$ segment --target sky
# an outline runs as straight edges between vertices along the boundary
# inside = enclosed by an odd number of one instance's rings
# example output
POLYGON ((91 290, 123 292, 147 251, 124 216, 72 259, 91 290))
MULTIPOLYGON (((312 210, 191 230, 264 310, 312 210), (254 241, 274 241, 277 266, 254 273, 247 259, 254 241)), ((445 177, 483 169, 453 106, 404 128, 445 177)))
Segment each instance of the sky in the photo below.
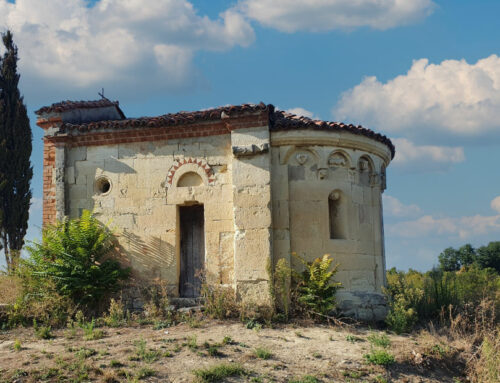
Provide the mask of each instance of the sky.
POLYGON ((107 98, 118 100, 127 117, 162 114, 184 110, 196 110, 230 104, 263 102, 313 118, 359 124, 391 137, 396 147, 396 156, 387 170, 387 189, 383 194, 387 268, 426 270, 437 264, 437 257, 443 249, 469 243, 480 246, 500 239, 500 87, 500 2, 495 0, 175 0, 0 0, 0 31, 11 29, 19 49, 21 86, 32 124, 34 142, 32 159, 34 167, 33 191, 28 240, 40 237, 42 205, 42 130, 36 126, 34 110, 61 100, 99 99, 98 92, 103 88, 107 98))

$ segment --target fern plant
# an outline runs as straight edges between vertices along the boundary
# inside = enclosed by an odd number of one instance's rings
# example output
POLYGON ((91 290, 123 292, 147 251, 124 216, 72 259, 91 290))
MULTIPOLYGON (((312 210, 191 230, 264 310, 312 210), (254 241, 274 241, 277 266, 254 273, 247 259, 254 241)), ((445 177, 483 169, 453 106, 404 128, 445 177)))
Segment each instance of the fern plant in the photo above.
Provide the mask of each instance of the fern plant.
POLYGON ((336 291, 341 288, 342 283, 332 281, 333 276, 338 272, 339 263, 332 267, 333 259, 329 254, 325 254, 322 258, 317 258, 312 262, 308 262, 293 252, 294 257, 298 259, 305 267, 304 272, 295 275, 299 278, 298 289, 298 301, 304 305, 311 312, 316 315, 326 315, 336 307, 336 291))
POLYGON ((79 219, 66 219, 53 225, 45 226, 42 232, 43 238, 41 242, 36 242, 27 249, 31 257, 24 262, 25 270, 38 285, 39 291, 43 293, 45 281, 52 281, 57 291, 60 295, 69 297, 74 303, 83 305, 89 309, 95 309, 104 296, 117 290, 120 282, 128 277, 129 269, 121 268, 116 260, 106 258, 113 246, 113 236, 109 229, 98 221, 90 212, 85 210, 79 219))

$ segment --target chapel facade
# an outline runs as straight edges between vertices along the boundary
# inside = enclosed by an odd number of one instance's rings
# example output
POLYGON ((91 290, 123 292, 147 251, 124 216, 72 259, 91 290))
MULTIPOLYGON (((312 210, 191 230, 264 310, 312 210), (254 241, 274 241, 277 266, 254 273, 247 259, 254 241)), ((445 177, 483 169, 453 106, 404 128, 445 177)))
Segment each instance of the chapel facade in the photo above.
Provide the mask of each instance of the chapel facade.
POLYGON ((344 285, 337 295, 343 313, 365 320, 380 319, 385 316, 386 308, 382 292, 385 281, 385 264, 382 207, 382 194, 386 186, 386 169, 394 155, 394 146, 387 137, 358 126, 314 120, 289 114, 264 104, 246 104, 193 112, 183 112, 155 117, 126 118, 117 102, 103 99, 98 101, 62 102, 37 110, 38 125, 44 129, 43 220, 45 225, 67 217, 77 218, 85 208, 105 223, 109 221, 117 237, 122 261, 131 267, 135 281, 139 284, 157 280, 166 281, 172 296, 189 298, 198 297, 200 284, 199 271, 203 270, 209 283, 233 287, 239 299, 257 302, 269 302, 268 265, 284 257, 295 269, 301 267, 290 253, 295 252, 310 260, 329 252, 340 265, 336 279, 344 285))

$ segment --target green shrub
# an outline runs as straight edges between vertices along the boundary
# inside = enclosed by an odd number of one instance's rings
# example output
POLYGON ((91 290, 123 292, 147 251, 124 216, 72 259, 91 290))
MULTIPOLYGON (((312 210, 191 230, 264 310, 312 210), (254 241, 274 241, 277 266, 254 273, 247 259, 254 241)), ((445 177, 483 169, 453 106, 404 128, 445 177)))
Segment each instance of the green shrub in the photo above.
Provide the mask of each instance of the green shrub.
POLYGON ((293 252, 294 256, 305 266, 305 270, 301 274, 295 273, 295 275, 298 280, 298 301, 306 307, 306 309, 314 315, 328 315, 336 306, 336 291, 341 288, 341 282, 331 282, 332 277, 338 272, 338 264, 331 268, 333 260, 328 253, 321 258, 317 258, 312 262, 308 262, 293 252))
POLYGON ((105 335, 103 330, 95 328, 95 320, 93 319, 89 322, 84 322, 80 323, 80 327, 82 328, 84 332, 84 337, 82 337, 86 340, 95 340, 102 339, 105 335))
POLYGON ((59 295, 70 298, 74 303, 90 310, 96 310, 104 297, 118 290, 121 281, 125 280, 129 274, 129 269, 122 269, 117 261, 110 259, 105 259, 109 254, 113 246, 112 233, 103 225, 88 211, 84 210, 80 218, 61 221, 53 225, 45 226, 42 232, 43 238, 41 242, 36 242, 27 249, 30 255, 29 259, 23 262, 23 271, 20 275, 28 278, 27 282, 31 283, 31 293, 43 295, 47 292, 47 282, 51 282, 59 295))
POLYGON ((389 353, 385 350, 378 349, 374 349, 368 354, 363 355, 366 361, 370 364, 387 366, 393 363, 394 363, 395 359, 393 355, 389 353))
POLYGON ((381 334, 371 333, 367 338, 368 341, 373 345, 378 347, 387 348, 391 345, 391 342, 389 338, 386 334, 381 334))
POLYGON ((37 320, 33 320, 33 327, 36 337, 40 339, 45 339, 45 340, 53 338, 53 334, 51 328, 51 326, 44 326, 46 325, 39 326, 36 321, 37 320))
MULTIPOLYGON (((392 269, 387 272, 387 287, 385 292, 388 297, 390 311, 385 321, 391 329, 398 333, 410 331, 417 321, 438 320, 450 321, 450 315, 446 318, 441 315, 445 309, 454 315, 464 314, 466 316, 471 316, 471 308, 478 307, 483 300, 491 301, 498 311, 500 307, 500 276, 492 269, 481 269, 474 265, 455 271, 445 271, 437 269, 424 273, 412 270, 405 272, 392 269)), ((493 321, 497 320, 496 315, 492 309, 493 321)), ((474 331, 474 324, 470 323, 470 330, 474 331)))
POLYGON ((200 369, 194 370, 193 374, 199 379, 197 380, 205 383, 216 383, 222 381, 226 378, 233 376, 241 376, 246 373, 245 369, 239 364, 235 363, 222 363, 211 367, 200 369))

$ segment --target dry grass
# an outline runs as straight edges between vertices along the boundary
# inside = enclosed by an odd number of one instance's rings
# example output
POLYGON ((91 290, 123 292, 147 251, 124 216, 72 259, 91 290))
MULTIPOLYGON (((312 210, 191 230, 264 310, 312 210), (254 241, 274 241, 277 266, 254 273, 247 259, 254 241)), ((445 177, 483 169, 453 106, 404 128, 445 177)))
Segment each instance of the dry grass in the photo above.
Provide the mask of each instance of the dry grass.
POLYGON ((15 303, 21 292, 21 285, 20 280, 16 277, 5 275, 0 275, 0 304, 4 304, 11 305, 15 303))

